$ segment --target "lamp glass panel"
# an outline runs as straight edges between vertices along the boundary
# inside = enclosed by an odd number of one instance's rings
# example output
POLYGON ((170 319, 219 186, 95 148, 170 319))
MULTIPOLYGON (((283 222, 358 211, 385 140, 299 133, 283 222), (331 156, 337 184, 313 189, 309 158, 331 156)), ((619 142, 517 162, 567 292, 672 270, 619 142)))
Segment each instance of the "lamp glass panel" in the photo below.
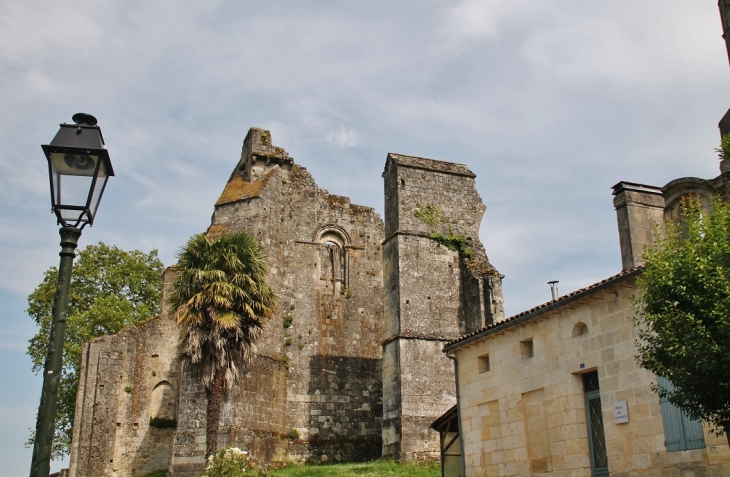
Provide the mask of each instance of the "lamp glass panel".
POLYGON ((96 164, 101 158, 97 155, 76 154, 59 152, 50 153, 53 194, 53 206, 58 209, 63 219, 70 222, 79 220, 84 212, 83 210, 69 209, 68 206, 86 208, 94 175, 96 164))
POLYGON ((61 207, 57 207, 60 213, 63 220, 68 223, 71 224, 78 221, 85 222, 89 222, 88 218, 84 214, 85 214, 85 210, 70 209, 61 207), (83 214, 84 215, 83 220, 81 220, 83 214))
POLYGON ((108 179, 108 175, 106 169, 105 163, 102 159, 100 166, 96 182, 94 185, 94 188, 89 197, 90 197, 89 207, 92 218, 96 215, 96 212, 102 196, 106 183, 108 179))
POLYGON ((94 175, 96 164, 100 159, 99 155, 80 154, 72 153, 52 152, 50 158, 53 167, 58 173, 62 175, 83 176, 90 177, 94 175))
POLYGON ((84 211, 75 209, 65 209, 61 203, 62 194, 61 192, 62 186, 66 187, 66 177, 61 175, 56 171, 52 169, 52 205, 54 210, 58 211, 64 221, 71 222, 75 222, 79 220, 84 211))

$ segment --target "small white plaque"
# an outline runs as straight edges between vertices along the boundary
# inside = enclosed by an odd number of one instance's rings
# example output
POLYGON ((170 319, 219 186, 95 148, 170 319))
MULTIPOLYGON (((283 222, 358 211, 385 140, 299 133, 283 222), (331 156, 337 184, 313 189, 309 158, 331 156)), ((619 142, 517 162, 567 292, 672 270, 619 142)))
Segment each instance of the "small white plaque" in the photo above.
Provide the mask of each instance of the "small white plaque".
POLYGON ((626 400, 622 400, 613 403, 613 409, 614 423, 617 424, 628 423, 629 421, 627 401, 626 400))

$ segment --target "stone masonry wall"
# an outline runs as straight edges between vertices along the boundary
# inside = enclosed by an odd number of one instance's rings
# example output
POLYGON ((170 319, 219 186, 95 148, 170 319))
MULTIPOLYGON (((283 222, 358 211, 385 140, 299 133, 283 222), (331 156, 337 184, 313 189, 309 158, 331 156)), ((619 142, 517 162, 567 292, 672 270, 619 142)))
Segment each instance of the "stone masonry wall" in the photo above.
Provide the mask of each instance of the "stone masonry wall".
POLYGON ((558 477, 591 476, 585 398, 581 373, 596 370, 598 375, 609 471, 612 476, 643 476, 728 475, 730 471, 730 455, 725 437, 715 436, 706 429, 704 449, 667 453, 659 397, 650 389, 657 377, 638 366, 635 359, 637 334, 632 322, 634 314, 630 297, 636 290, 634 277, 628 277, 613 285, 588 294, 578 300, 455 349, 459 372, 461 433, 467 476, 496 475, 548 475, 558 477), (627 402, 629 423, 614 424, 613 403, 623 400, 627 402), (522 344, 531 340, 533 356, 525 354, 522 344))
POLYGON ((383 455, 400 459, 436 459, 439 451, 438 435, 428 427, 438 417, 456 403, 453 365, 440 350, 445 342, 503 318, 501 286, 501 275, 491 266, 478 237, 484 207, 475 188, 474 174, 463 165, 389 153, 383 175, 385 183, 386 237, 384 245, 384 261, 386 301, 385 340, 383 344, 383 379, 384 399, 383 422, 383 455), (461 237, 471 252, 471 257, 433 239, 434 232, 446 237, 461 237))
MULTIPOLYGON (((268 282, 279 297, 276 314, 265 324, 263 337, 257 344, 257 365, 248 367, 246 390, 237 389, 225 398, 219 445, 238 445, 248 448, 256 440, 268 442, 255 450, 255 457, 276 461, 305 459, 315 461, 368 459, 380 457, 382 412, 381 359, 380 342, 382 338, 383 304, 381 243, 384 237, 382 221, 372 208, 351 204, 348 198, 332 195, 318 187, 306 169, 295 164, 283 149, 271 145, 270 132, 253 128, 244 142, 242 157, 217 204, 208 233, 213 236, 236 231, 247 231, 255 236, 267 254, 269 265, 268 282), (251 401, 272 402, 269 409, 251 410, 251 401)), ((183 475, 203 463, 205 427, 199 425, 198 408, 192 404, 185 408, 175 437, 174 475, 183 475)), ((182 385, 181 401, 200 399, 200 388, 182 385)))
POLYGON ((157 417, 175 419, 180 376, 178 345, 181 336, 177 325, 164 315, 142 325, 124 330, 116 335, 101 337, 85 345, 81 368, 70 469, 70 477, 88 477, 110 475, 122 477, 143 475, 154 470, 165 469, 170 465, 174 429, 150 427, 150 418, 157 417))
MULTIPOLYGON (((270 132, 253 127, 244 141, 241 157, 216 204, 208 234, 211 238, 239 230, 254 234, 269 258, 268 281, 280 300, 236 386, 225 394, 220 421, 219 446, 240 446, 263 462, 365 460, 385 455, 410 458, 435 457, 439 438, 428 429, 430 422, 454 403, 453 365, 440 352, 443 342, 490 322, 499 321, 502 315, 501 277, 491 265, 477 236, 484 207, 474 187, 474 176, 465 166, 389 154, 385 176, 388 231, 372 208, 351 204, 349 199, 320 189, 306 169, 296 164, 283 148, 273 146, 270 132), (433 230, 413 215, 415 208, 428 205, 439 206, 439 229, 464 236, 474 255, 468 259, 428 237, 433 230)), ((144 325, 93 341, 84 352, 71 464, 71 476, 132 476, 167 467, 173 477, 197 477, 204 464, 206 396, 200 380, 180 353, 181 330, 171 319, 163 300, 162 315, 144 325), (175 420, 176 429, 160 429, 149 425, 152 416, 175 420)), ((167 271, 164 282, 169 283, 174 269, 167 271)))

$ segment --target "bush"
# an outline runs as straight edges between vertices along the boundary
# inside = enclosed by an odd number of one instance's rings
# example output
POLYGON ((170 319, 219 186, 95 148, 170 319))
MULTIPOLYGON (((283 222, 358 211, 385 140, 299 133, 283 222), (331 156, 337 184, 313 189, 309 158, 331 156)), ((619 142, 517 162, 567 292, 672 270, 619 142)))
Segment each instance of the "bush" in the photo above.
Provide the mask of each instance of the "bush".
POLYGON ((176 428, 177 422, 175 419, 171 419, 158 417, 151 417, 149 421, 149 426, 152 427, 161 429, 176 428))
POLYGON ((150 472, 141 477, 166 477, 167 475, 167 469, 161 469, 150 472))
POLYGON ((248 452, 235 447, 229 447, 209 457, 204 473, 202 477, 241 477, 260 474, 259 469, 251 457, 249 457, 248 452))

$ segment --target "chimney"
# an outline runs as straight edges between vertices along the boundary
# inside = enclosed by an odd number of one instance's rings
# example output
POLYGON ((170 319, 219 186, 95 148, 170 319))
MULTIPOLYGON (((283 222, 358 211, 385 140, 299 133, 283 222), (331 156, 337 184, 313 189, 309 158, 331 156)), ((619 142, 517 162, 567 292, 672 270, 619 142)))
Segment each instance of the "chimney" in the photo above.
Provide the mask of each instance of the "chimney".
POLYGON ((560 281, 556 280, 551 280, 553 281, 546 282, 550 285, 551 289, 552 300, 554 301, 558 300, 559 296, 557 284, 560 281))
POLYGON ((627 271, 643 264, 642 257, 645 248, 653 244, 656 230, 662 234, 664 227, 664 210, 665 202, 660 188, 651 186, 627 182, 620 182, 613 186, 614 204, 617 215, 623 271, 627 271))

